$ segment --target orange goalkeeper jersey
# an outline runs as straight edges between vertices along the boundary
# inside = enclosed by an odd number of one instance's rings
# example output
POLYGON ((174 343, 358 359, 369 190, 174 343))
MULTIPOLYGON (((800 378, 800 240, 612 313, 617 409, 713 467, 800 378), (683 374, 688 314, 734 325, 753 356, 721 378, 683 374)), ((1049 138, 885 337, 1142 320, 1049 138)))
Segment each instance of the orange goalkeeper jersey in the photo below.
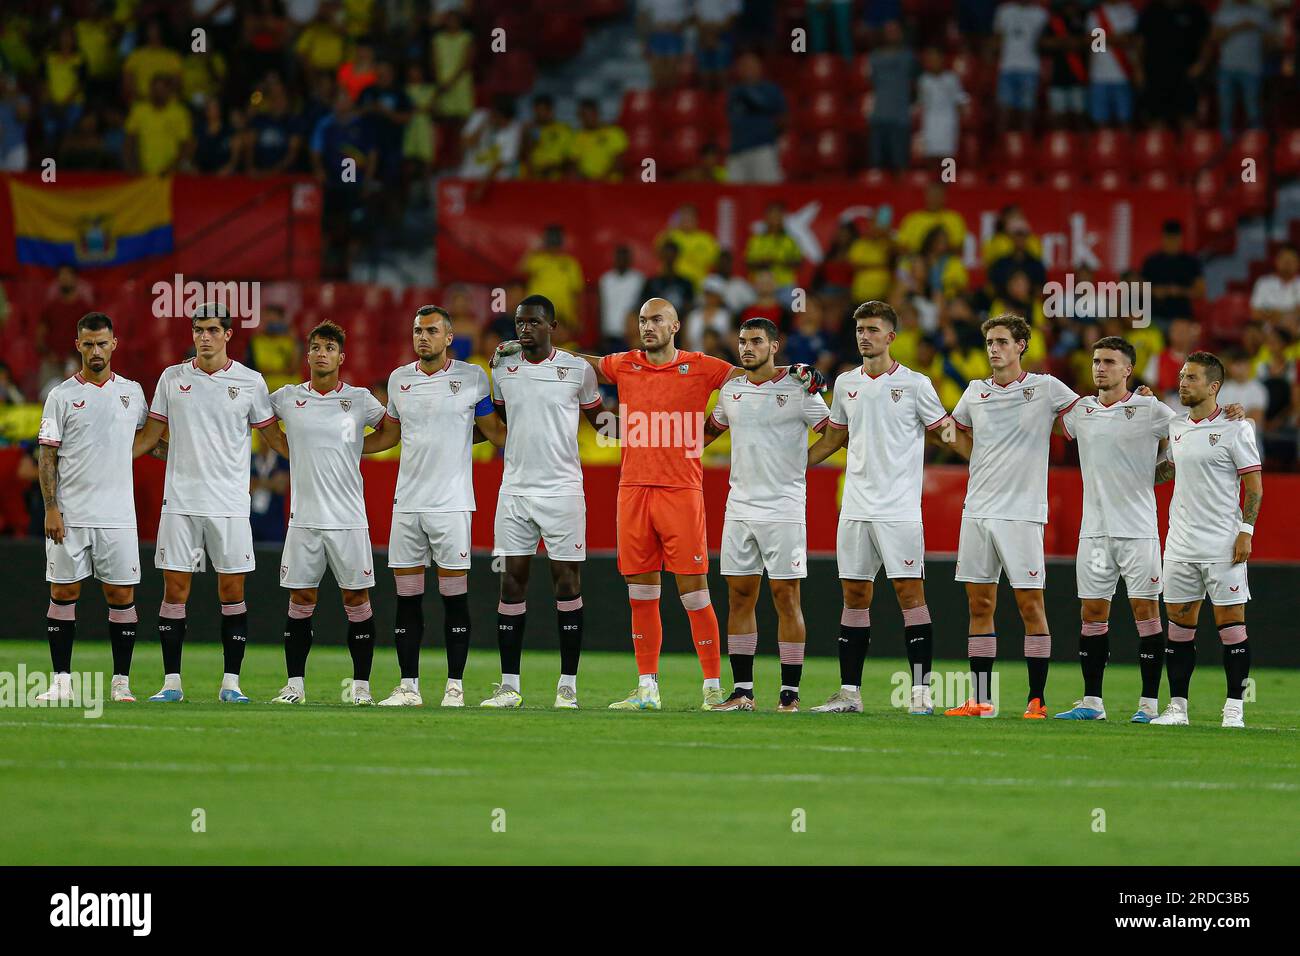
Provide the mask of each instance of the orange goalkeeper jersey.
POLYGON ((710 395, 732 376, 736 368, 725 361, 697 352, 678 350, 675 357, 661 367, 650 364, 643 349, 604 356, 600 361, 600 372, 618 388, 622 444, 621 486, 634 485, 702 489, 702 467, 700 458, 704 444, 705 411, 710 395))

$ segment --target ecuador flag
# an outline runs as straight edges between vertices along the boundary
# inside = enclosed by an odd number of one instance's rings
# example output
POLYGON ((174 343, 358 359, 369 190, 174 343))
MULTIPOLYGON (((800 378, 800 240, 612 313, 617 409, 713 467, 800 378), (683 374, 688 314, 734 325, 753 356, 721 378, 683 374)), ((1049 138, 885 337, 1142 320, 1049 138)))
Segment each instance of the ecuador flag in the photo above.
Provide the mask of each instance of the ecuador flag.
POLYGON ((173 247, 171 179, 144 176, 119 185, 83 188, 68 188, 45 185, 25 185, 11 178, 9 182, 18 260, 22 264, 52 267, 68 264, 80 267, 115 266, 152 256, 170 253, 173 247))

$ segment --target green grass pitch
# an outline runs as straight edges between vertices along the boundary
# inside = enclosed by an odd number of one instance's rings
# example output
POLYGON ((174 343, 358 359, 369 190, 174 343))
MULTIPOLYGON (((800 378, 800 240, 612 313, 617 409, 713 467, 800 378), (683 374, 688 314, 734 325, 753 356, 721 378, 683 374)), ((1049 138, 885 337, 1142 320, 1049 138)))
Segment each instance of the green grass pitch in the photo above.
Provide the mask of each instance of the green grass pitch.
MULTIPOLYGON (((558 655, 540 652, 524 655, 523 712, 441 711, 442 649, 425 647, 424 709, 361 709, 340 703, 340 685, 351 670, 344 647, 317 647, 308 664, 308 706, 217 705, 221 649, 210 644, 186 647, 186 703, 168 706, 143 702, 160 685, 156 649, 141 642, 132 678, 139 704, 105 706, 101 719, 85 719, 79 711, 8 707, 0 710, 0 858, 10 864, 1039 864, 1295 864, 1300 856, 1294 836, 1299 776, 1300 671, 1260 669, 1245 732, 1218 727, 1224 682, 1216 648, 1205 649, 1193 684, 1192 727, 1168 728, 1128 725, 1138 688, 1135 667, 1114 666, 1106 684, 1112 722, 1096 724, 1020 720, 1025 668, 1019 659, 1000 664, 1004 715, 995 720, 911 717, 888 705, 896 659, 868 662, 865 715, 773 714, 779 677, 774 653, 760 655, 757 670, 759 713, 700 714, 699 668, 693 656, 667 655, 663 665, 664 712, 611 714, 605 707, 635 683, 632 654, 588 654, 579 679, 582 712, 552 711, 558 655)), ((242 687, 256 701, 270 700, 284 681, 279 648, 250 647, 242 687)), ((833 659, 810 661, 802 684, 805 709, 819 702, 839 684, 833 659)), ((48 667, 43 643, 0 642, 0 672, 48 667)), ((1051 710, 1066 709, 1079 692, 1078 667, 1056 663, 1049 686, 1051 710)), ((472 655, 465 688, 472 704, 488 694, 496 656, 485 649, 472 655)), ((81 641, 73 659, 77 670, 109 670, 108 645, 81 641)), ((392 648, 379 648, 372 687, 378 699, 398 678, 392 648)))

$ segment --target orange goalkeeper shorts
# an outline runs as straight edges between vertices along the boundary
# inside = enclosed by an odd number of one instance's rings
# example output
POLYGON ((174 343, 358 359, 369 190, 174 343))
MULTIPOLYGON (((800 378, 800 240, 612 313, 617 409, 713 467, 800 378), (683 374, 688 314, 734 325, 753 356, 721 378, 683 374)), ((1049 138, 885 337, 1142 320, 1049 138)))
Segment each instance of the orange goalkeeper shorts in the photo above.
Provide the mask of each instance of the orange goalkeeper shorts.
POLYGON ((678 574, 705 574, 709 568, 703 491, 698 489, 632 485, 619 487, 617 513, 617 552, 619 572, 625 576, 663 570, 678 574))

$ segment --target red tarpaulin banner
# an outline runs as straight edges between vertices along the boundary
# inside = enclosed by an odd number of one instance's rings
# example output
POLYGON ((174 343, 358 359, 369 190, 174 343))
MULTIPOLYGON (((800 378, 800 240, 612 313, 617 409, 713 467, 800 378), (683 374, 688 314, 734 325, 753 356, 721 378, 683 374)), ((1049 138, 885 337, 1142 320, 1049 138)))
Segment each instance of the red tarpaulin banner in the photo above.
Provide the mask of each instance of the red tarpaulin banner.
MULTIPOLYGON (((737 269, 743 271, 742 248, 770 202, 778 199, 786 205, 787 230, 800 243, 807 263, 819 263, 840 220, 873 214, 883 203, 892 206, 895 227, 908 212, 923 208, 924 190, 906 187, 871 187, 851 183, 761 186, 630 182, 614 184, 507 182, 490 184, 480 199, 474 196, 478 183, 449 179, 439 183, 437 263, 443 283, 463 281, 499 284, 517 273, 521 257, 538 243, 542 226, 554 223, 565 228, 567 250, 579 260, 589 287, 611 266, 614 246, 625 243, 632 248, 635 267, 649 275, 659 269, 652 243, 678 207, 687 202, 697 205, 701 227, 715 234, 722 247, 736 250, 737 269)), ((1058 273, 1082 263, 1091 264, 1103 279, 1140 266, 1144 257, 1158 248, 1164 219, 1182 219, 1190 249, 1196 245, 1193 196, 1187 188, 1164 191, 1078 189, 1066 192, 1043 187, 1018 189, 952 186, 947 193, 947 206, 964 216, 968 233, 962 259, 975 282, 983 281, 982 246, 992 233, 999 209, 1013 202, 1020 205, 1041 242, 1048 273, 1058 273)), ((812 264, 799 279, 805 284, 810 280, 812 264)))
MULTIPOLYGON (((1257 527, 1252 554, 1253 561, 1300 562, 1300 509, 1285 506, 1300 497, 1300 474, 1265 475, 1265 510, 1257 527)), ((968 469, 960 466, 933 466, 926 468, 922 503, 927 553, 956 553, 968 469)), ((1081 472, 1070 468, 1051 468, 1049 474, 1049 521, 1045 535, 1046 554, 1071 558, 1076 552, 1082 509, 1081 472)), ((587 528, 588 551, 613 552, 617 543, 615 521, 619 467, 615 466, 585 466, 583 470, 588 519, 587 528)), ((807 515, 808 549, 813 554, 834 555, 842 474, 839 468, 827 466, 810 469, 807 480, 808 501, 837 503, 811 507, 807 515)), ((362 460, 371 541, 378 547, 387 547, 398 461, 362 460)), ((472 544, 478 551, 491 549, 496 500, 502 473, 501 458, 472 466, 477 509, 472 522, 472 544)), ((163 488, 164 462, 146 456, 136 461, 135 479, 138 528, 142 539, 152 540, 156 533, 163 488)), ((715 554, 720 545, 730 470, 721 466, 704 468, 704 487, 710 548, 715 554)), ((1162 541, 1164 537, 1172 482, 1156 487, 1162 541)))

